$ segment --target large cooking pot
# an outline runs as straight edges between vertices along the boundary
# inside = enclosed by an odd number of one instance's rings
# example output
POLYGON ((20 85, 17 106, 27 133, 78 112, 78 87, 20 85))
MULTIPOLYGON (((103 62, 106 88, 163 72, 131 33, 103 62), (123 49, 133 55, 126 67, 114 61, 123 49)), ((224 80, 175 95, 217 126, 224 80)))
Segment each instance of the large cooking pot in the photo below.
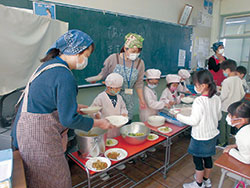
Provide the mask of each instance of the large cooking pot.
POLYGON ((87 132, 80 130, 77 129, 74 131, 76 135, 77 143, 80 154, 81 152, 81 157, 85 158, 86 157, 96 157, 102 155, 105 151, 105 146, 107 135, 107 131, 97 127, 93 127, 89 132, 87 132))

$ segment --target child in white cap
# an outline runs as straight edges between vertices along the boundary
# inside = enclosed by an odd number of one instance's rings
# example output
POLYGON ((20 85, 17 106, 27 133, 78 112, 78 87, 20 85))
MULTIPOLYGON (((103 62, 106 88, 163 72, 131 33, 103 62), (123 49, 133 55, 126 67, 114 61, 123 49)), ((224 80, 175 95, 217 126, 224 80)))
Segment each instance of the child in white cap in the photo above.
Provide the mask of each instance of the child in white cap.
POLYGON ((181 79, 181 77, 175 74, 168 74, 166 77, 167 86, 165 90, 162 93, 161 98, 160 96, 160 101, 162 101, 167 104, 169 104, 169 109, 172 106, 181 102, 181 97, 184 95, 178 95, 177 90, 179 84, 181 79))
MULTIPOLYGON (((123 84, 123 78, 120 74, 116 73, 110 73, 105 80, 106 90, 102 92, 96 97, 91 105, 92 106, 98 106, 103 108, 98 113, 94 114, 96 119, 101 119, 111 115, 119 115, 128 116, 128 112, 126 108, 126 106, 122 98, 119 94, 120 91, 123 84)), ((107 138, 112 138, 120 135, 120 128, 112 128, 114 129, 109 129, 107 133, 107 138)), ((105 180, 109 178, 109 177, 106 172, 104 174, 100 176, 103 180, 105 180)), ((125 168, 127 166, 123 165, 118 165, 117 169, 121 170, 125 168)))
MULTIPOLYGON (((95 118, 98 119, 104 118, 111 115, 120 115, 127 116, 128 114, 128 110, 127 112, 126 106, 122 98, 119 94, 120 91, 123 83, 123 78, 120 74, 116 73, 110 73, 105 80, 106 90, 102 92, 96 97, 91 105, 92 106, 98 106, 103 108, 99 112, 95 114, 95 118)), ((120 131, 119 128, 113 128, 115 129, 110 129, 107 134, 107 138, 112 138, 120 135, 120 131)))
POLYGON ((184 69, 180 69, 178 72, 178 74, 181 78, 180 83, 178 86, 177 91, 180 92, 190 93, 191 95, 191 93, 188 89, 186 85, 187 80, 189 79, 191 75, 190 75, 189 71, 184 69))
POLYGON ((146 80, 147 84, 144 88, 144 97, 148 108, 144 109, 140 109, 140 119, 142 122, 147 121, 148 117, 152 115, 156 115, 158 112, 158 111, 162 109, 166 106, 169 106, 163 101, 158 101, 157 96, 155 89, 158 85, 160 79, 161 73, 161 71, 157 69, 148 69, 145 74, 146 76, 146 80))

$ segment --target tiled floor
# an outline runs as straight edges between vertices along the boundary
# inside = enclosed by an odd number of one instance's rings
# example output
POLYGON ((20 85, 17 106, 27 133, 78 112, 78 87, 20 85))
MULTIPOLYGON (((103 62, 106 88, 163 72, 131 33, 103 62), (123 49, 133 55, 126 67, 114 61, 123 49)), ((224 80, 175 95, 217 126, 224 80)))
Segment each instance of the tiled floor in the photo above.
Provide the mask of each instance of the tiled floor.
MULTIPOLYGON (((159 188, 163 187, 170 188, 181 188, 184 182, 185 183, 194 181, 193 174, 194 176, 194 166, 191 155, 187 155, 187 156, 170 169, 167 174, 167 178, 165 180, 161 173, 157 173, 147 180, 135 187, 140 188, 159 188)), ((126 168, 122 172, 131 178, 137 181, 144 177, 153 171, 153 169, 144 164, 139 160, 134 164, 126 164, 126 168)), ((184 154, 187 150, 189 142, 189 138, 184 136, 175 139, 171 149, 171 162, 175 161, 178 157, 184 154)), ((71 161, 70 163, 71 170, 72 176, 72 180, 73 186, 87 179, 84 171, 71 161)), ((157 167, 161 166, 162 162, 157 160, 164 157, 165 148, 161 145, 157 147, 157 152, 151 153, 153 157, 149 156, 145 161, 157 167)), ((211 175, 212 187, 217 188, 219 181, 221 173, 220 168, 214 166, 211 175)), ((223 188, 230 188, 234 187, 234 180, 230 178, 226 178, 223 185, 223 188)), ((100 183, 99 187, 112 187, 113 184, 108 185, 109 180, 105 182, 97 178, 95 185, 100 183)), ((221 155, 222 151, 218 149, 216 154, 213 158, 214 160, 221 155)), ((120 179, 116 182, 122 183, 120 179)), ((117 170, 113 173, 117 174, 117 170)), ((116 178, 121 178, 120 176, 115 177, 116 178)), ((122 187, 120 185, 115 187, 122 187)), ((110 176, 112 177, 112 173, 110 176)))

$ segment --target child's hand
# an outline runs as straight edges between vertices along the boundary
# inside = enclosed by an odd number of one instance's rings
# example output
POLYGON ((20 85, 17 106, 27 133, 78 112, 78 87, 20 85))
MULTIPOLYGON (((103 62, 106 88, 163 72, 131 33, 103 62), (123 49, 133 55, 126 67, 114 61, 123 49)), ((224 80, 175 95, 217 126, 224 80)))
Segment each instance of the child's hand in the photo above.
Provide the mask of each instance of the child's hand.
POLYGON ((171 105, 167 103, 166 105, 165 103, 165 107, 169 109, 171 108, 171 105))
POLYGON ((95 119, 101 119, 101 117, 99 113, 98 112, 95 116, 95 119))
POLYGON ((180 97, 181 98, 185 97, 185 95, 183 94, 181 94, 180 97))
POLYGON ((171 101, 170 100, 169 105, 171 105, 172 106, 176 104, 175 102, 171 101))
POLYGON ((235 145, 228 145, 223 151, 223 153, 229 153, 229 151, 233 148, 238 147, 235 145))
POLYGON ((122 116, 127 117, 128 117, 128 114, 121 114, 122 116))

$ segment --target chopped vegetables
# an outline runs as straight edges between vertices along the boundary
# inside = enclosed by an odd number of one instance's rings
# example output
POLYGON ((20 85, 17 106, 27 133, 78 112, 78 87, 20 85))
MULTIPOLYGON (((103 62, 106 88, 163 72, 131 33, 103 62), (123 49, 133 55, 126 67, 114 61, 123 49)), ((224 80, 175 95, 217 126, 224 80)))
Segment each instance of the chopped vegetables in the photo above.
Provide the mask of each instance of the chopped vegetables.
POLYGON ((146 134, 144 133, 128 133, 128 136, 144 136, 146 134))

